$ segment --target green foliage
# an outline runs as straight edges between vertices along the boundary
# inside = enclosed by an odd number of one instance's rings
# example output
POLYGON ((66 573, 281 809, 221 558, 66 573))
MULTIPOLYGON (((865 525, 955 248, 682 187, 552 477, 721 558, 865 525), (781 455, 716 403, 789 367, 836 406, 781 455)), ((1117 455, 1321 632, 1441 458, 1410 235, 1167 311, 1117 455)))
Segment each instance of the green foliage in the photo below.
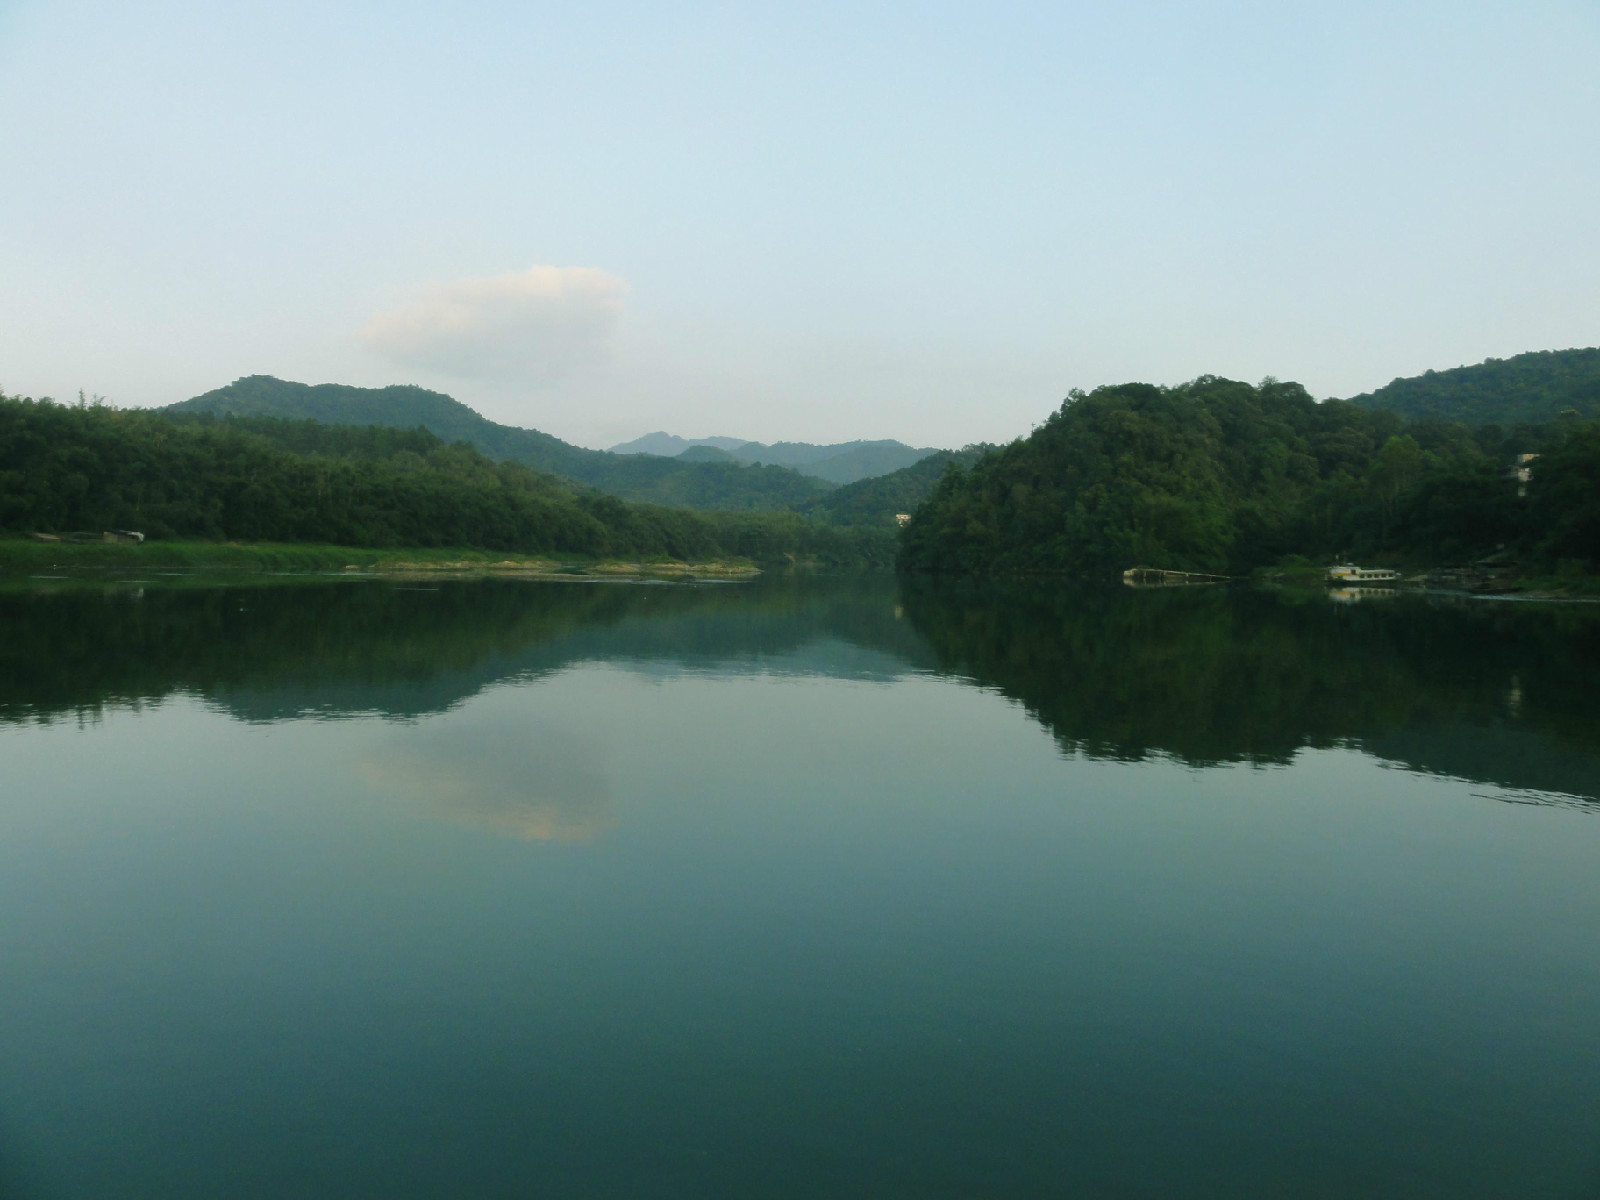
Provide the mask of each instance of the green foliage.
POLYGON ((893 530, 862 528, 836 528, 796 513, 744 513, 718 512, 701 514, 712 526, 719 544, 729 556, 770 563, 783 562, 849 567, 889 568, 894 565, 898 544, 893 530))
POLYGON ((847 484, 812 501, 806 511, 832 524, 874 527, 889 530, 897 529, 896 515, 912 513, 932 492, 950 465, 969 466, 992 447, 974 444, 959 451, 938 451, 891 473, 847 484))
POLYGON ((103 578, 102 572, 182 572, 187 576, 250 573, 338 572, 347 567, 375 568, 404 563, 467 563, 484 567, 507 559, 504 551, 474 551, 457 548, 421 549, 378 549, 308 543, 252 542, 248 543, 166 539, 137 544, 92 542, 85 544, 45 543, 29 539, 0 536, 0 586, 16 586, 19 576, 70 571, 68 578, 103 578))
POLYGON ((464 443, 449 445, 425 429, 351 428, 274 417, 174 419, 155 413, 0 397, 0 530, 57 532, 133 528, 153 536, 388 547, 464 547, 531 553, 568 553, 595 557, 705 559, 736 554, 768 561, 800 558, 867 563, 889 557, 887 541, 822 529, 791 513, 705 513, 626 502, 511 463, 493 461, 464 443))
POLYGON ((568 476, 587 485, 632 500, 706 510, 745 511, 792 509, 803 505, 824 491, 827 485, 784 467, 739 464, 735 462, 689 462, 646 456, 609 455, 597 465, 568 476))
POLYGON ((1508 359, 1487 359, 1482 363, 1395 380, 1376 391, 1351 398, 1351 402, 1363 407, 1387 409, 1411 419, 1430 417, 1473 424, 1538 424, 1559 420, 1563 409, 1571 409, 1575 418, 1600 418, 1600 348, 1525 353, 1508 359))
POLYGON ((894 440, 859 441, 826 445, 784 442, 768 445, 749 443, 732 450, 733 457, 742 462, 757 462, 790 467, 807 475, 838 484, 848 484, 897 471, 913 465, 935 451, 914 448, 894 440))
POLYGON ((1559 574, 1572 575, 1600 568, 1600 422, 1574 427, 1564 440, 1535 460, 1528 488, 1531 528, 1539 534, 1535 550, 1541 562, 1554 567, 1559 574))
POLYGON ((913 568, 972 570, 1067 570, 1109 573, 1135 564, 1217 572, 1230 566, 1241 530, 1259 541, 1280 541, 1289 502, 1319 473, 1315 436, 1328 438, 1324 453, 1333 460, 1370 454, 1370 437, 1351 445, 1338 421, 1318 430, 1319 407, 1297 386, 1268 382, 1261 389, 1208 376, 1178 389, 1132 384, 1073 394, 1033 435, 983 457, 970 471, 951 470, 905 531, 901 561, 913 568))
POLYGON ((779 466, 751 466, 732 461, 702 462, 637 455, 621 455, 577 447, 542 432, 497 424, 448 396, 410 385, 371 389, 333 384, 309 385, 255 375, 162 410, 179 417, 274 417, 293 422, 313 420, 323 424, 427 429, 447 443, 466 442, 487 456, 563 477, 634 501, 709 509, 790 509, 815 497, 830 485, 779 466))
POLYGON ((1315 403, 1299 385, 1267 379, 1259 387, 1206 376, 1177 388, 1132 384, 1073 394, 1033 435, 981 457, 968 471, 952 466, 903 533, 899 562, 908 569, 959 571, 1066 571, 1106 575, 1134 566, 1239 574, 1289 555, 1440 563, 1475 558, 1510 549, 1537 561, 1595 558, 1592 499, 1596 494, 1594 428, 1565 419, 1514 441, 1498 429, 1476 433, 1464 425, 1429 419, 1406 425, 1393 414, 1338 401, 1315 403), (1510 472, 1514 449, 1540 448, 1529 497, 1523 499, 1510 472))
POLYGON ((895 440, 857 441, 822 445, 799 442, 782 442, 770 445, 726 437, 699 439, 697 444, 664 432, 655 432, 611 448, 612 452, 623 455, 647 454, 675 457, 683 461, 723 461, 723 455, 699 453, 702 447, 723 452, 728 460, 748 464, 757 463, 790 467, 799 473, 838 484, 847 484, 902 469, 936 451, 928 448, 914 448, 895 440))
POLYGON ((712 446, 692 446, 676 456, 676 461, 683 462, 716 463, 729 463, 738 461, 731 452, 712 446))

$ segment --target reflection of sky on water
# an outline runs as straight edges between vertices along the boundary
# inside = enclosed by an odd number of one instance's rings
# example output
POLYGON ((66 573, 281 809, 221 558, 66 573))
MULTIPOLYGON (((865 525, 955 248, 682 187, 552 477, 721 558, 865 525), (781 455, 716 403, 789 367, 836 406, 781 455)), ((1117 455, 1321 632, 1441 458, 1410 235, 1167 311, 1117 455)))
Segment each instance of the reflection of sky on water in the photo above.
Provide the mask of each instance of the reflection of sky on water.
POLYGON ((365 746, 356 770, 375 791, 423 815, 466 828, 536 842, 584 842, 594 839, 614 823, 612 795, 596 740, 572 728, 554 729, 538 724, 518 724, 502 713, 477 722, 454 714, 413 725, 394 727, 375 743, 365 746))
POLYGON ((1476 801, 1484 787, 1384 768, 1354 748, 1309 749, 1272 768, 1075 756, 1003 691, 944 675, 723 671, 594 661, 482 686, 445 711, 415 717, 240 721, 190 697, 86 726, 0 727, 0 911, 6 912, 7 982, 0 999, 0 1132, 71 1198, 349 1195, 351 1179, 385 1197, 683 1195, 843 1196, 861 1178, 887 1196, 1054 1195, 1076 1179, 1095 1194, 1254 1196, 1387 1194, 1373 1182, 1435 1180, 1452 1200, 1512 1195, 1533 1169, 1571 1195, 1588 1170, 1600 1061, 1595 1021, 1598 823, 1576 813, 1476 801))

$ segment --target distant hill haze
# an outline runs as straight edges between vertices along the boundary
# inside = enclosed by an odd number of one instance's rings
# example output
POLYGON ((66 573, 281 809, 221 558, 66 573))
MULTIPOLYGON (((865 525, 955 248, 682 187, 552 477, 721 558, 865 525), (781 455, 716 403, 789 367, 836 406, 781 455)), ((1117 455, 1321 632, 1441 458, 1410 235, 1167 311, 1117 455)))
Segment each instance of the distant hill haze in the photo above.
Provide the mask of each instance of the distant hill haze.
POLYGON ((1386 409, 1412 420, 1430 418, 1476 425, 1512 426, 1553 421, 1569 408, 1585 420, 1600 417, 1600 348, 1528 352, 1505 359, 1488 359, 1481 363, 1394 380, 1382 388, 1350 398, 1351 403, 1367 408, 1386 409))
POLYGON ((898 529, 900 515, 913 513, 931 493, 951 466, 969 468, 995 446, 975 443, 957 451, 937 451, 898 471, 853 482, 826 493, 811 503, 807 511, 814 516, 841 526, 870 526, 888 529, 898 529))
POLYGON ((934 448, 915 448, 893 439, 821 445, 797 442, 763 443, 726 437, 684 438, 661 431, 610 448, 615 454, 672 457, 685 461, 730 461, 788 467, 806 475, 837 484, 847 484, 901 470, 937 452, 934 448))
POLYGON ((540 431, 497 424, 449 396, 412 385, 364 388, 338 384, 309 385, 265 376, 251 376, 164 409, 177 414, 204 413, 317 421, 326 424, 423 428, 448 442, 465 441, 490 458, 510 461, 572 480, 632 501, 707 509, 792 509, 801 507, 830 488, 829 482, 777 465, 747 465, 738 461, 695 462, 671 458, 616 454, 575 446, 540 431))
POLYGON ((710 445, 694 445, 675 457, 676 461, 683 462, 739 462, 737 458, 727 450, 710 445))
POLYGON ((748 439, 725 437, 685 438, 664 432, 654 432, 628 442, 610 447, 610 452, 620 454, 645 454, 664 457, 678 457, 691 447, 710 446, 726 451, 733 451, 749 443, 748 439))

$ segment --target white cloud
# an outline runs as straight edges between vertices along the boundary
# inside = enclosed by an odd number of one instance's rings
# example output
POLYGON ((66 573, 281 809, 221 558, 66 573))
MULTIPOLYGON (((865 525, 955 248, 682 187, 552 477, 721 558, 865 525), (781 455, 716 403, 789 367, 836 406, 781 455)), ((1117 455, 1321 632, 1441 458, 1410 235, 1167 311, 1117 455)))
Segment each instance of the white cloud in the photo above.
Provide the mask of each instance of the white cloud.
POLYGON ((396 362, 459 376, 529 383, 549 383, 606 358, 621 312, 626 283, 614 275, 592 268, 536 266, 524 270, 430 286, 415 304, 373 316, 359 333, 363 343, 396 362))

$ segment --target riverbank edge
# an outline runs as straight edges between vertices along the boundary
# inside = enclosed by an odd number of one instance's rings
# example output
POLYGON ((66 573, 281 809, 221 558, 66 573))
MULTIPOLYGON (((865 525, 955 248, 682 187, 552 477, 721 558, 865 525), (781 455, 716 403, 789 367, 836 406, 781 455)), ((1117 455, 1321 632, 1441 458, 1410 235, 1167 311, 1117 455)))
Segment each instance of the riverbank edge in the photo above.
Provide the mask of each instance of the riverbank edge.
POLYGON ((748 560, 724 559, 695 562, 664 558, 635 561, 593 559, 580 556, 519 555, 462 548, 367 548, 315 544, 176 541, 148 541, 144 543, 59 543, 0 538, 0 575, 17 575, 49 570, 184 570, 251 573, 316 572, 416 573, 431 572, 537 575, 652 576, 741 579, 760 575, 760 569, 748 560))
MULTIPOLYGON (((1418 568, 1412 571, 1401 571, 1401 578, 1388 585, 1404 590, 1441 592, 1491 598, 1587 600, 1600 599, 1600 575, 1590 574, 1557 576, 1539 575, 1505 575, 1484 579, 1475 585, 1470 585, 1461 579, 1459 572, 1442 572, 1437 569, 1418 568)), ((1326 588, 1328 584, 1327 567, 1264 567, 1255 569, 1248 578, 1251 583, 1266 586, 1301 588, 1326 588)))

